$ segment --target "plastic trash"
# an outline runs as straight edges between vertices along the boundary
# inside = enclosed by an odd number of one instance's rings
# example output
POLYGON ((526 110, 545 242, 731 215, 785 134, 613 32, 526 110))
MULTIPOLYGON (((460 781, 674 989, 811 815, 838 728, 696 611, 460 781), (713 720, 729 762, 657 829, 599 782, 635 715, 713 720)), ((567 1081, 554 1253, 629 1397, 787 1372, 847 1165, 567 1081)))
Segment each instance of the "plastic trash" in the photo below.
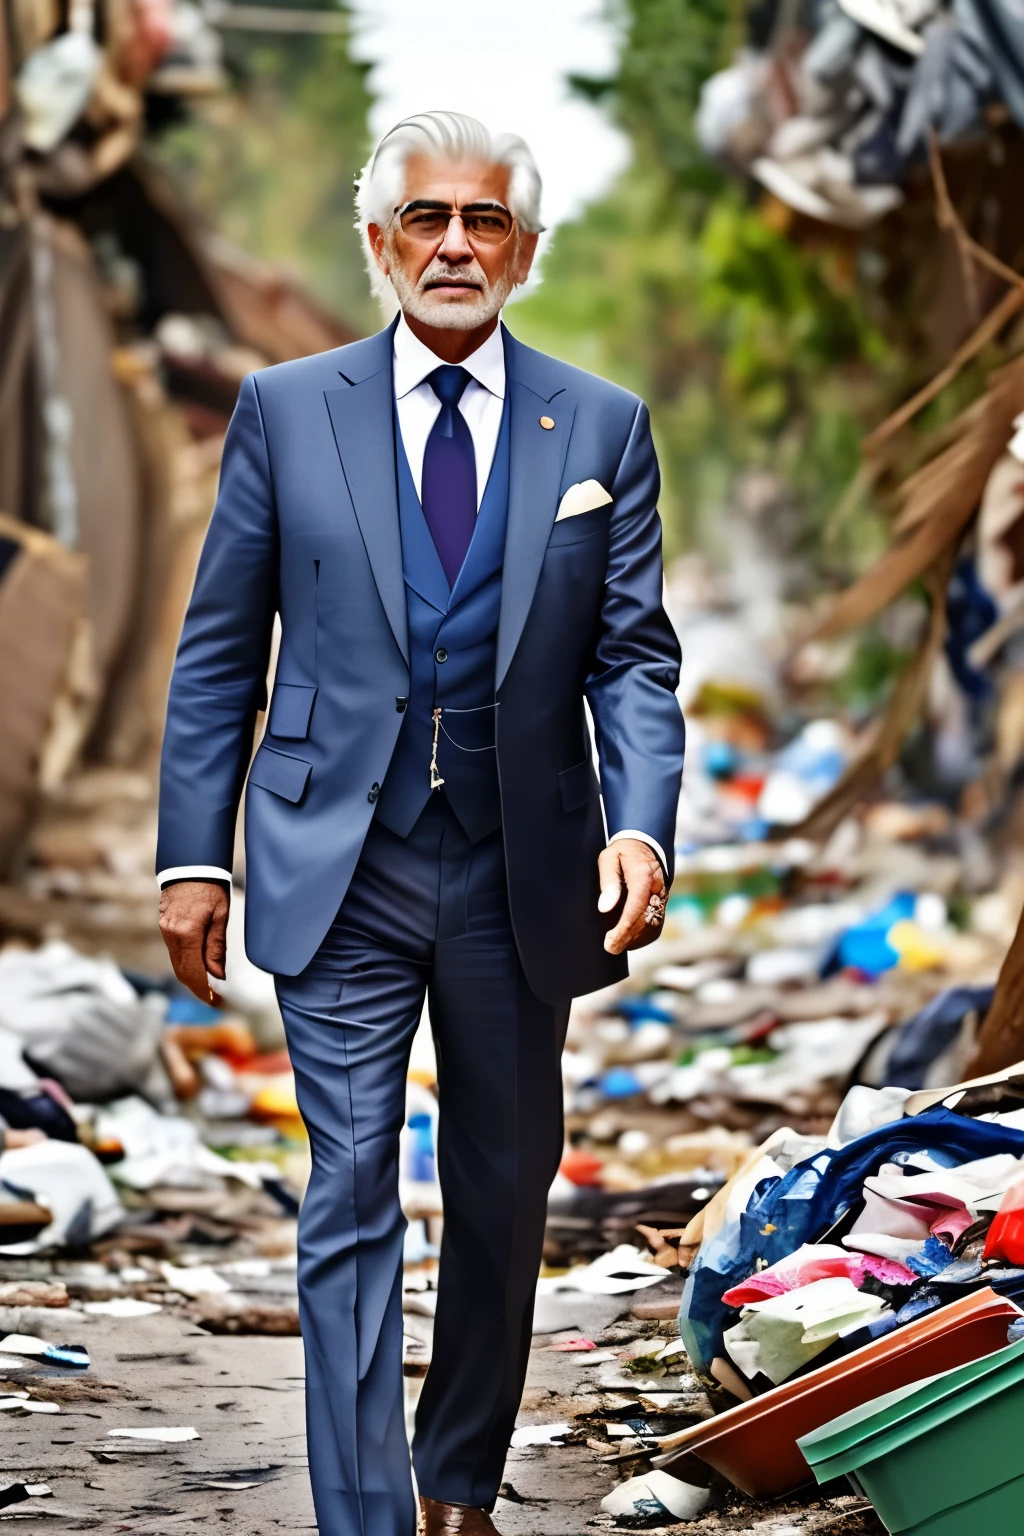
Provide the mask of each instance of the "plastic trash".
POLYGON ((567 1421, 542 1425, 524 1426, 514 1431, 510 1443, 513 1448, 559 1444, 571 1430, 572 1426, 567 1421))
POLYGON ((768 1499, 790 1491, 807 1481, 807 1466, 796 1440, 843 1410, 896 1388, 984 1356, 1000 1348, 1018 1309, 1010 1302, 986 1288, 907 1324, 904 1328, 706 1421, 671 1436, 664 1465, 670 1471, 672 1458, 695 1453, 751 1496, 768 1499))
POLYGON ((79 31, 68 31, 34 51, 25 62, 14 87, 26 121, 23 133, 26 144, 38 153, 46 154, 56 147, 75 123, 87 104, 103 61, 103 54, 90 34, 79 31))
POLYGON ((893 968, 899 963, 899 951, 889 943, 889 934, 897 923, 912 921, 915 912, 916 898, 911 892, 901 892, 882 908, 860 923, 849 928, 840 938, 837 954, 840 965, 858 970, 873 977, 893 968))
POLYGON ((193 1427, 164 1427, 122 1427, 109 1429, 107 1433, 108 1437, 125 1438, 142 1441, 150 1441, 162 1443, 178 1443, 200 1439, 199 1432, 193 1427))
POLYGON ((229 1292, 232 1288, 231 1283, 220 1275, 210 1265, 199 1265, 186 1267, 176 1266, 164 1260, 160 1266, 163 1277, 170 1288, 183 1296, 194 1297, 204 1294, 229 1292))
POLYGON ((1014 1182, 1006 1192, 988 1232, 983 1255, 985 1260, 1000 1258, 1014 1265, 1024 1265, 1024 1176, 1014 1182))
POLYGON ((679 1522, 697 1519, 710 1502, 711 1494, 709 1489, 690 1485, 662 1471, 655 1470, 627 1480, 602 1499, 601 1508, 607 1513, 622 1518, 655 1520, 667 1516, 679 1522))
POLYGON ((975 1362, 887 1394, 845 1414, 800 1439, 799 1444, 819 1483, 842 1474, 853 1475, 889 1530, 924 1536, 951 1536, 968 1529, 1008 1532, 1018 1527, 1024 1476, 1020 1470, 1019 1446, 1024 1416, 1024 1343, 1017 1343, 975 1362))
POLYGON ((408 1175, 413 1181, 432 1183, 436 1180, 436 1161, 434 1144, 433 1118, 428 1112, 420 1111, 410 1116, 407 1123, 412 1135, 411 1154, 408 1175))
POLYGON ((28 1244, 8 1245, 0 1251, 28 1253, 44 1248, 88 1243, 112 1229, 124 1216, 123 1207, 103 1167, 86 1147, 61 1141, 46 1140, 0 1154, 0 1180, 10 1187, 23 1191, 51 1211, 53 1220, 28 1244))
POLYGON ((652 1264, 632 1245, 622 1244, 610 1252, 601 1255, 590 1264, 569 1270, 566 1274, 541 1278, 538 1283, 538 1294, 549 1294, 560 1290, 575 1291, 596 1295, 612 1295, 623 1294, 662 1282, 667 1278, 665 1269, 652 1264))
POLYGON ((82 1345, 52 1343, 32 1335, 11 1334, 0 1340, 0 1352, 12 1355, 43 1361, 48 1364, 67 1366, 81 1369, 90 1367, 89 1351, 82 1345))
POLYGON ((91 1315, 105 1315, 124 1319, 150 1316, 162 1310, 162 1305, 132 1297, 115 1297, 106 1301, 88 1302, 83 1305, 82 1310, 91 1315))
POLYGON ((0 1412, 51 1414, 60 1413, 60 1406, 55 1402, 30 1398, 28 1392, 7 1395, 0 1397, 0 1412))

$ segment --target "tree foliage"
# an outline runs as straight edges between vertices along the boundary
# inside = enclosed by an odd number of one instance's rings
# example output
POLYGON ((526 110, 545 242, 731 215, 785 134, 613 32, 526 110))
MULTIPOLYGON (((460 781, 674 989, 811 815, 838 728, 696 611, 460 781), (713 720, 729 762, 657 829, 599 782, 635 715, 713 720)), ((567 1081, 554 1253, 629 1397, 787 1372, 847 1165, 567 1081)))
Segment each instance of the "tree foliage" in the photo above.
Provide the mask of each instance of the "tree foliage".
POLYGON ((162 135, 162 158, 184 179, 193 200, 219 230, 252 255, 288 266, 325 302, 359 328, 374 328, 380 317, 369 296, 359 239, 354 227, 354 181, 368 153, 366 68, 350 58, 347 34, 317 35, 226 32, 226 59, 233 83, 225 94, 196 105, 186 121, 162 135))

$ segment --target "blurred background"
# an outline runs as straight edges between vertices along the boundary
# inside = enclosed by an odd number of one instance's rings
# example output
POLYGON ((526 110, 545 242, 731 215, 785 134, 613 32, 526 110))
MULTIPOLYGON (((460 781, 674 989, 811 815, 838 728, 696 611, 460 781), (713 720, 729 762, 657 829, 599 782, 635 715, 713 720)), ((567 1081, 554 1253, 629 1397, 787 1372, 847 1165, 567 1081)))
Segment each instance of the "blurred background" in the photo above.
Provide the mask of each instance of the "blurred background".
MULTIPOLYGON (((644 1230, 679 1230, 647 1255, 678 1279, 693 1253, 677 1239, 710 1191, 779 1125, 824 1133, 850 1084, 923 1088, 1024 1058, 1024 940, 1013 941, 1024 896, 1024 24, 1013 0, 529 0, 513 8, 482 4, 447 24, 415 1, 0 0, 0 1107, 13 1157, 19 1124, 88 1149, 115 1181, 83 1225, 57 1216, 44 1172, 24 1166, 4 1221, 28 1254, 66 1254, 68 1284, 193 1307, 200 1293, 164 1271, 195 1260, 196 1220, 235 1257, 288 1250, 306 1153, 272 988, 241 952, 244 858, 239 846, 226 1014, 204 1009, 173 984, 155 926, 155 770, 174 649, 216 488, 223 437, 244 374, 379 329, 354 222, 353 184, 377 136, 409 111, 453 107, 529 138, 544 174, 547 229, 536 276, 505 314, 520 339, 621 383, 649 402, 662 471, 669 610, 682 638, 689 747, 668 928, 622 990, 576 1007, 566 1062, 567 1150, 547 1258, 556 1271, 644 1230)), ((441 1210, 433 1170, 433 1064, 426 1033, 414 1058, 404 1159, 416 1284, 429 1288, 441 1210)))
MULTIPOLYGON (((1005 417, 1017 398, 988 382, 1020 349, 1019 198, 1024 59, 1002 45, 970 0, 859 0, 745 5, 663 0, 521 5, 513 23, 488 6, 451 42, 416 5, 386 0, 346 9, 160 0, 5 0, 0 77, 2 132, 0 504, 15 542, 37 529, 56 544, 31 543, 49 606, 32 608, 42 638, 16 624, 2 667, 16 721, 0 772, 0 858, 34 900, 84 894, 120 901, 150 870, 123 857, 110 889, 79 848, 76 881, 56 876, 55 827, 31 840, 41 801, 88 769, 74 794, 143 799, 142 781, 95 777, 98 768, 151 772, 176 634, 216 483, 219 447, 240 379, 249 369, 345 341, 379 326, 353 224, 353 182, 375 137, 403 114, 436 99, 525 131, 543 164, 549 228, 537 277, 508 313, 520 338, 623 383, 649 401, 665 481, 662 510, 679 622, 688 628, 686 703, 711 673, 764 694, 769 670, 803 716, 840 713, 855 737, 882 715, 902 677, 901 721, 880 762, 953 809, 967 792, 975 823, 1006 809, 1022 726, 997 645, 974 667, 968 647, 1018 596, 1014 531, 1021 508, 1005 417), (918 471, 934 462, 949 504, 915 500, 918 471), (907 546, 900 560, 873 570, 894 542, 907 546)), ((794 803, 759 820, 798 823, 794 803)))

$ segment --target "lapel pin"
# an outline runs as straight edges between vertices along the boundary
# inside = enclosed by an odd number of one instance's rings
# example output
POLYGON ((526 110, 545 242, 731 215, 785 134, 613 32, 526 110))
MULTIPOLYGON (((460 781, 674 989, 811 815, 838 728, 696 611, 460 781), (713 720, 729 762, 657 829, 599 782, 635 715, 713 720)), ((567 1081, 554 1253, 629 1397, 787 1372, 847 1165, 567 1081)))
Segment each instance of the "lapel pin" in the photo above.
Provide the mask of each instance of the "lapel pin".
POLYGON ((539 417, 539 425, 546 430, 552 430, 555 425, 554 419, 546 415, 539 417))

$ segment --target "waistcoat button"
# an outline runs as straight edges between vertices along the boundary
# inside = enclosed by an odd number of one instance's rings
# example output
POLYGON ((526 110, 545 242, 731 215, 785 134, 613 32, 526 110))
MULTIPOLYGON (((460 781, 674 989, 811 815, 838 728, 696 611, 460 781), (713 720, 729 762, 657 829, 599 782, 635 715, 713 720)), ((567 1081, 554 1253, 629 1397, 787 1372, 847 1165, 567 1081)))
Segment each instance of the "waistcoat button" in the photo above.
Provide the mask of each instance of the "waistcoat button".
POLYGON ((408 704, 408 696, 396 696, 395 705, 397 713, 404 713, 408 704))
POLYGON ((367 797, 370 804, 375 803, 379 796, 380 790, 380 785, 378 782, 374 782, 371 787, 367 797))
POLYGON ((435 652, 435 661, 438 663, 443 663, 447 661, 448 657, 447 651, 442 647, 435 652))

